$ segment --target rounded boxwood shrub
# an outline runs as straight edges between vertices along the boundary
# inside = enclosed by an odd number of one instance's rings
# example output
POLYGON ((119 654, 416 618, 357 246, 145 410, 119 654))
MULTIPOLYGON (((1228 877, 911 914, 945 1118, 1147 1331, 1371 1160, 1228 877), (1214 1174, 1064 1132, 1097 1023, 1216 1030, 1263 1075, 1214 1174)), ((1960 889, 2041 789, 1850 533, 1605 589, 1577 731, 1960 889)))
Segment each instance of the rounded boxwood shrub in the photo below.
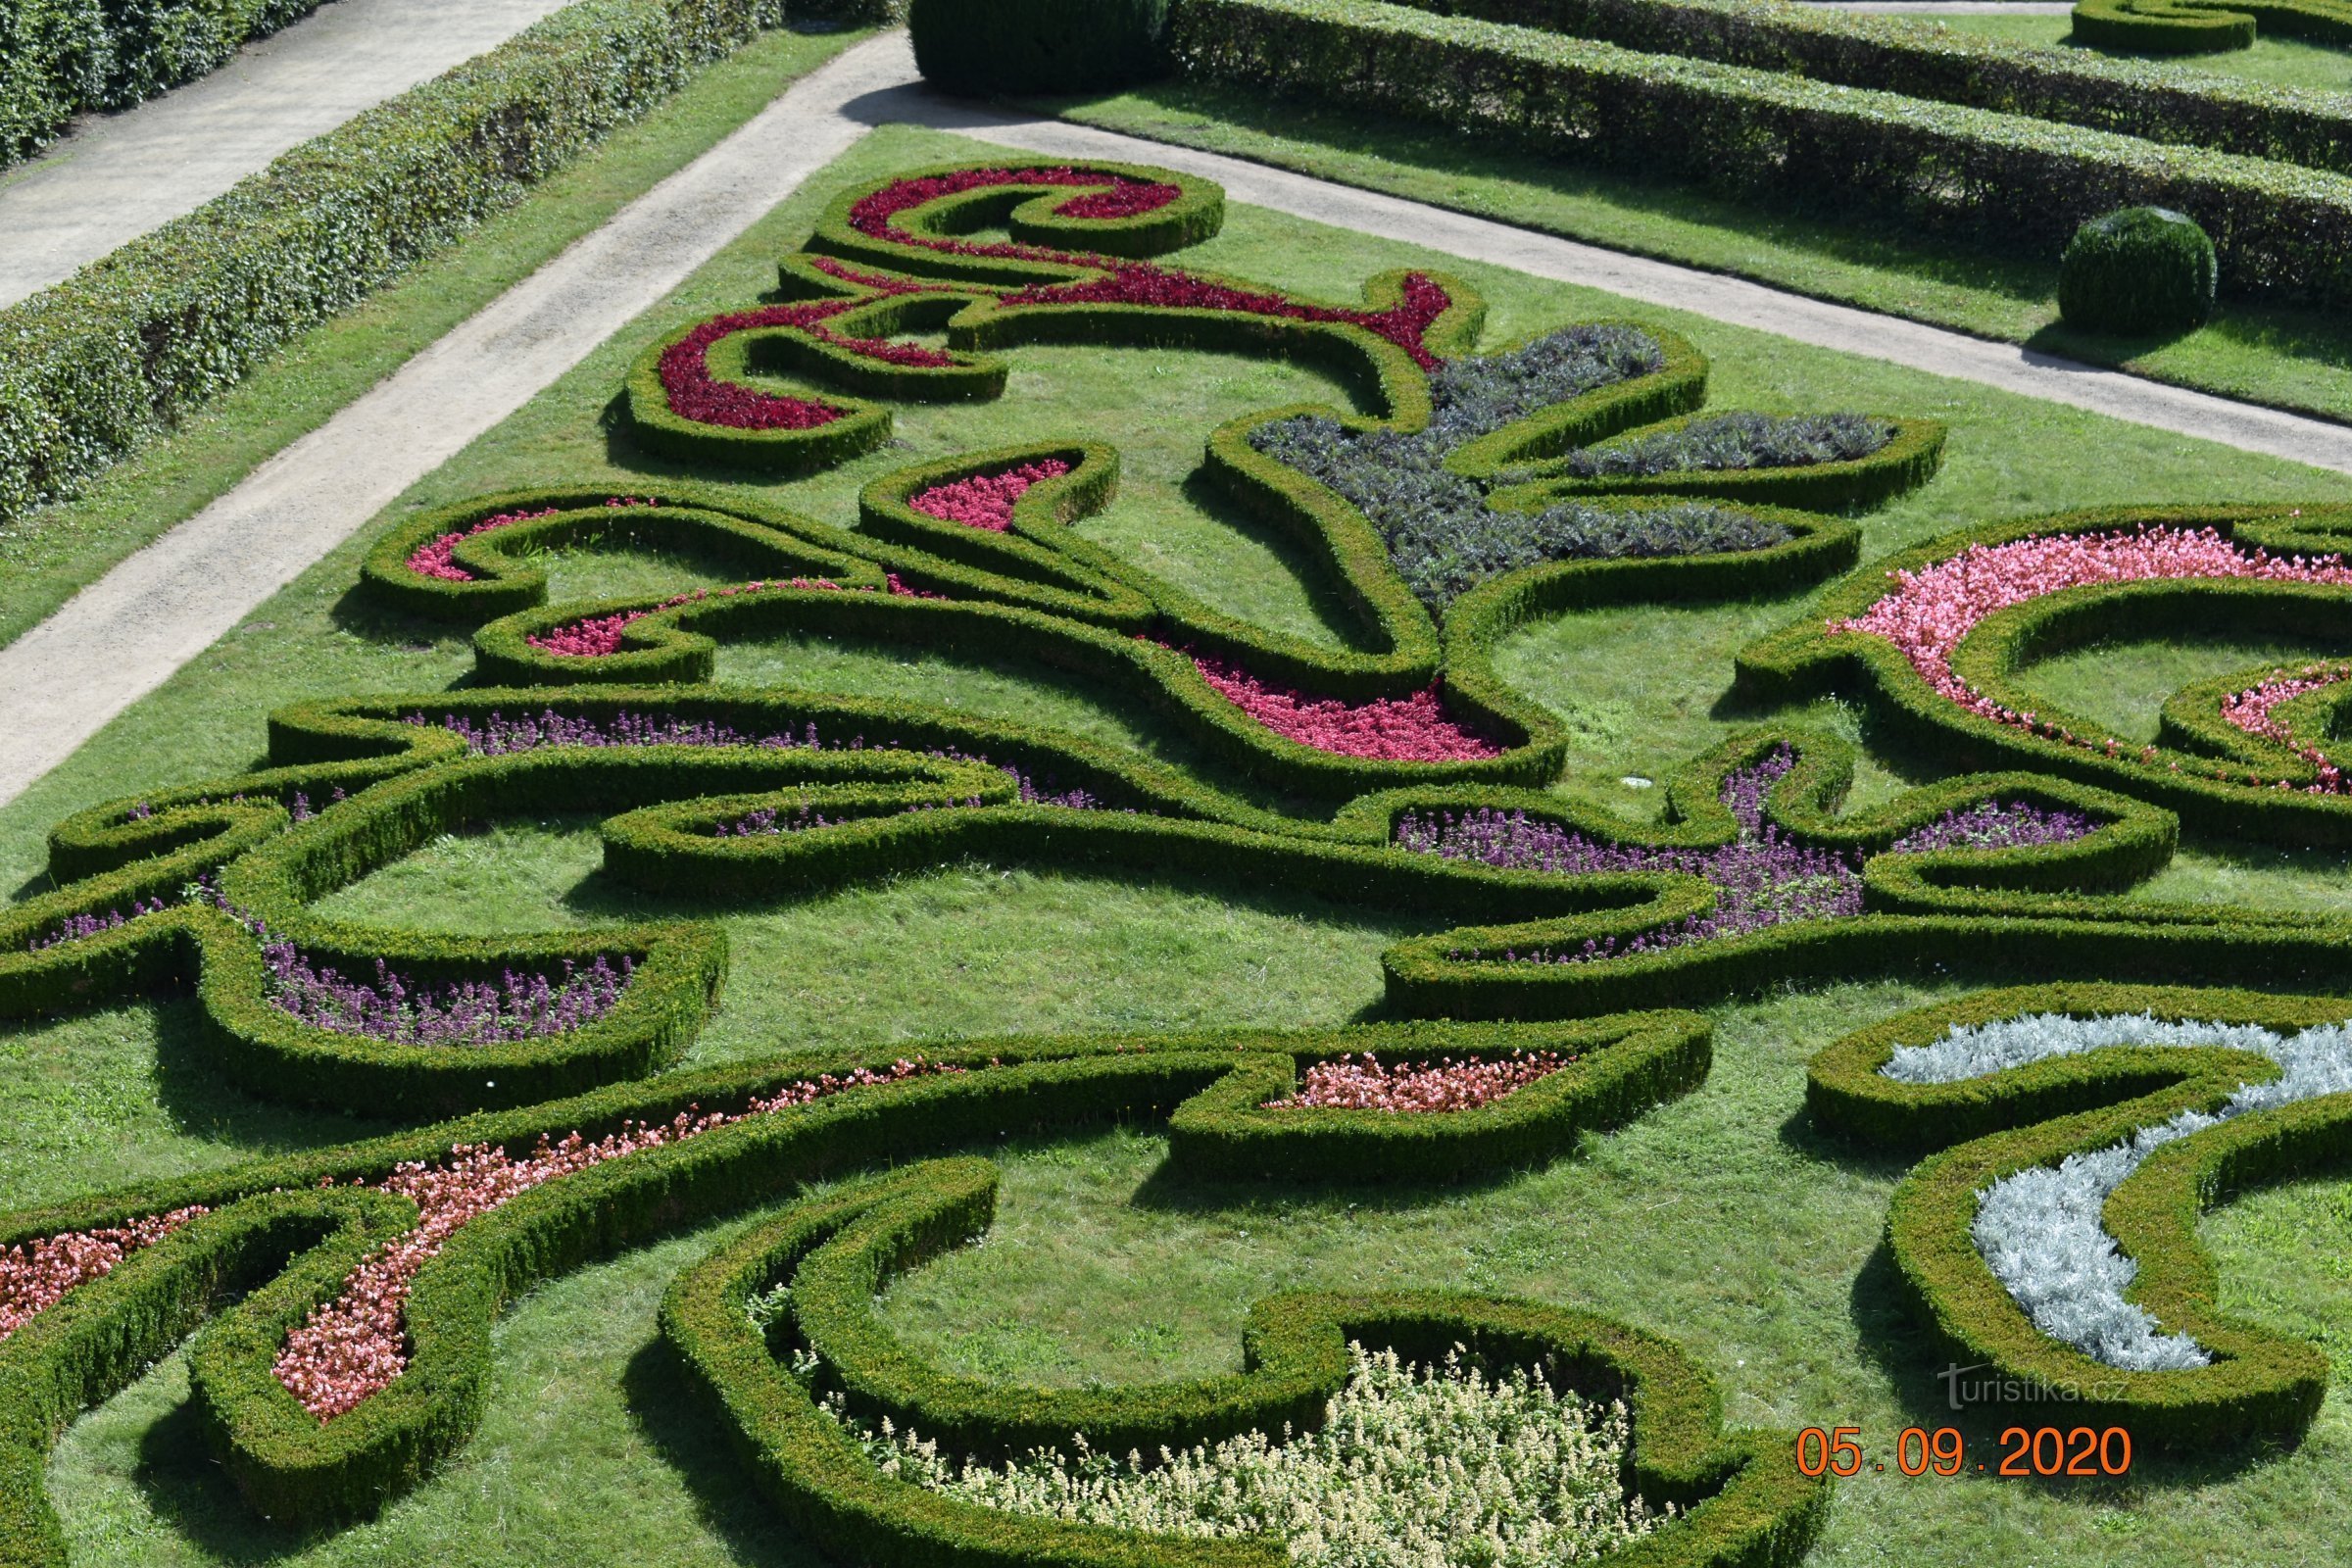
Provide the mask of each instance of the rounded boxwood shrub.
POLYGON ((949 91, 981 96, 1010 93, 1077 91, 1122 85, 1157 75, 1165 67, 1161 43, 1169 0, 910 0, 907 22, 918 66, 925 78, 949 91))
POLYGON ((2214 242, 2194 220, 2180 213, 2154 206, 2120 210, 2082 224, 2062 254, 2058 302, 2066 323, 2087 330, 2122 333, 2188 330, 2206 321, 2216 295, 2218 268, 2214 242))

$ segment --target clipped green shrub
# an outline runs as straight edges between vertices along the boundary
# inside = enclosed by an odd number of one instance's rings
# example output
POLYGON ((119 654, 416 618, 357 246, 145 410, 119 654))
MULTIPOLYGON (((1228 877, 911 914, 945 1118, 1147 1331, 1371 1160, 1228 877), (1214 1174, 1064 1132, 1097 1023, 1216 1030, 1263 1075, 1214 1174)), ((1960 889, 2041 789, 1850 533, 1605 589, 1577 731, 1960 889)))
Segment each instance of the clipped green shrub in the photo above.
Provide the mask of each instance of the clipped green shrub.
POLYGON ((917 64, 925 77, 947 90, 978 96, 1032 92, 1081 91, 1128 84, 1160 74, 1165 66, 1161 43, 1169 0, 910 0, 907 21, 917 64))
POLYGON ((2060 268, 2059 302, 2066 324, 2092 331, 2115 333, 2180 332, 2202 325, 2212 311, 2219 279, 2215 245, 2202 228, 2185 215, 2159 207, 2134 207, 2114 212, 2082 224, 2065 250, 2060 268))

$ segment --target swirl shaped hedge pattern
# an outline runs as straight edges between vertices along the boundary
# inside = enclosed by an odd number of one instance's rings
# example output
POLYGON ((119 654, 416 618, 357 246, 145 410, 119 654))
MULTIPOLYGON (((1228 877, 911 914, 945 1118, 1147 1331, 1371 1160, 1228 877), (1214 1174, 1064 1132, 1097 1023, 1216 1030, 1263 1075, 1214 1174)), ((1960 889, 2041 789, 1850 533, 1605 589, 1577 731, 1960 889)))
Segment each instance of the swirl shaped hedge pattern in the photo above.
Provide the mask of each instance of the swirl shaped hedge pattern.
MULTIPOLYGON (((2318 664, 2213 695, 2211 724, 2278 778, 2155 768, 2009 708, 1976 662, 1973 627, 2079 594, 2162 588, 2323 603, 2341 587, 2327 510, 2058 519, 1984 533, 1997 591, 1930 551, 1891 596, 1872 572, 1832 591, 1834 614, 1748 661, 1774 674, 1851 652, 2034 767, 1949 777, 1844 813, 1855 748, 1802 725, 1757 724, 1683 766, 1660 823, 1613 817, 1549 792, 1566 751, 1560 720, 1496 675, 1494 648, 1511 629, 1577 608, 1774 599, 1855 564, 1861 511, 1934 479, 1945 433, 1929 420, 1708 414, 1700 350, 1644 322, 1571 322, 1483 356, 1476 292, 1425 270, 1384 274, 1345 307, 1156 261, 1216 231, 1223 197, 1206 182, 1144 168, 923 169, 843 196, 781 270, 781 302, 710 318, 649 348, 622 388, 627 440, 722 473, 808 472, 886 443, 895 403, 998 400, 1026 343, 1206 347, 1311 365, 1352 390, 1368 414, 1310 404, 1253 412, 1207 434, 1202 481, 1299 549, 1356 620, 1338 649, 1226 614, 1078 530, 1116 494, 1121 454, 1077 434, 907 466, 863 484, 853 528, 689 481, 508 491, 408 519, 368 551, 362 587, 379 608, 471 628, 476 680, 451 690, 296 704, 270 715, 266 766, 85 809, 51 834, 53 891, 0 914, 0 1016, 39 1017, 192 986, 212 1061, 257 1098, 401 1116, 415 1131, 0 1218, 0 1562, 61 1561, 40 1462, 59 1426, 186 1336, 201 1424, 261 1512, 322 1525, 370 1514, 463 1446, 480 1415, 497 1313, 535 1281, 700 1218, 769 1205, 777 1214, 677 1280, 662 1327, 777 1506, 818 1542, 882 1562, 1259 1562, 1268 1550, 1019 1520, 879 1476, 778 1359, 798 1334, 866 1403, 997 1447, 1103 1431, 1108 1398, 1141 1445, 1190 1442, 1321 1409, 1349 1338, 1428 1356, 1458 1341, 1629 1405, 1637 1492, 1677 1516, 1609 1562, 1793 1564, 1817 1532, 1827 1491, 1780 1462, 1787 1436, 1723 1428, 1707 1376, 1667 1341, 1571 1308, 1437 1294, 1277 1298, 1258 1309, 1248 1376, 1061 1399, 960 1384, 913 1361, 859 1313, 882 1278, 986 1223, 988 1167, 954 1158, 805 1200, 803 1183, 1024 1127, 1053 1132, 1114 1117, 1164 1120, 1172 1170, 1289 1181, 1459 1180, 1537 1164, 1704 1082, 1709 1030, 1682 1006, 1799 980, 1971 966, 2001 977, 2336 983, 2352 942, 2347 923, 2119 896, 2171 860, 2180 823, 2205 798, 2336 812, 2334 774, 2308 715, 2342 694, 2318 664), (715 918, 465 939, 325 916, 317 903, 463 824, 559 812, 595 815, 608 877, 719 913, 963 859, 1278 883, 1356 906, 1458 920, 1383 956, 1390 1022, 1327 1030, 995 1041, 888 1054, 795 1055, 721 1071, 678 1068, 728 976, 715 918), (1044 725, 980 721, 947 707, 714 682, 722 644, 784 634, 852 637, 958 655, 1016 650, 1169 723, 1206 761, 1184 769, 1044 725), (737 580, 671 595, 553 603, 545 558, 644 544, 726 562, 737 580), (753 1332, 749 1299, 808 1277, 834 1281, 833 1319, 798 1284, 781 1337, 753 1332), (223 1312, 214 1298, 227 1280, 266 1282, 223 1312)), ((2239 1395, 2186 1365, 2130 1373, 2185 1422, 2239 1395)), ((2259 1430, 2317 1396, 2309 1358, 2272 1345, 2259 1430)), ((2082 1353, 2029 1322, 2017 1357, 2082 1353)), ((2199 1348, 2245 1344, 2197 1318, 2199 1348)))

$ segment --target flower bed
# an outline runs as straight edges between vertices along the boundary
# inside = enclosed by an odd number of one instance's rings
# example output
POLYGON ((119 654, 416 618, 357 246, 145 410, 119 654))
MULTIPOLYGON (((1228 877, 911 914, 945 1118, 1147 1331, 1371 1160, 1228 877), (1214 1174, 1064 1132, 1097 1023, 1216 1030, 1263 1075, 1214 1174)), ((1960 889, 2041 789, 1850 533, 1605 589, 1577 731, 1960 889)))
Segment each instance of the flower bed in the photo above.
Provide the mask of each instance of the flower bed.
POLYGON ((1595 1404, 1559 1387, 1540 1364, 1488 1376, 1456 1346, 1435 1364, 1414 1364, 1394 1351, 1349 1344, 1348 1379, 1309 1431, 1272 1436, 1260 1430, 1143 1462, 1140 1456, 1095 1452, 1080 1439, 1073 1452, 1046 1450, 1001 1465, 949 1457, 912 1428, 872 1425, 850 1416, 837 1395, 824 1405, 883 1476, 1002 1512, 1153 1535, 1213 1539, 1276 1537, 1298 1568, 1421 1568, 1437 1563, 1531 1568, 1594 1561, 1648 1536, 1678 1514, 1630 1494, 1632 1420, 1624 1403, 1595 1404))
MULTIPOLYGON (((1732 841, 1706 850, 1611 843, 1516 811, 1477 808, 1461 813, 1406 812, 1397 821, 1395 840, 1403 849, 1508 869, 1567 875, 1675 871, 1703 878, 1715 890, 1716 910, 1621 941, 1613 937, 1590 938, 1575 950, 1511 955, 1525 960, 1569 963, 1651 952, 1764 930, 1784 922, 1850 918, 1864 912, 1863 853, 1801 845, 1765 820, 1765 797, 1795 765, 1795 753, 1784 744, 1762 760, 1727 774, 1718 795, 1739 825, 1732 841)), ((2068 843, 2091 831, 2092 822, 2078 813, 2014 803, 1986 803, 1912 830, 1896 840, 1887 853, 1910 856, 1953 849, 1992 849, 2068 843)))
POLYGON ((1886 447, 1897 430, 1890 421, 1850 414, 1774 417, 1744 411, 1694 418, 1677 427, 1573 451, 1562 460, 1566 472, 1577 478, 1646 477, 1682 471, 1799 467, 1862 460, 1886 447))
POLYGON ((1443 1113, 1474 1108, 1496 1101, 1575 1060, 1552 1052, 1533 1052, 1494 1059, 1474 1058, 1386 1063, 1370 1053, 1308 1065, 1295 1094, 1266 1103, 1266 1108, 1361 1109, 1412 1113, 1443 1113))
POLYGON ((1663 370, 1668 359, 1654 335, 1629 325, 1602 323, 1567 327, 1501 354, 1450 361, 1430 377, 1434 411, 1425 428, 1407 434, 1388 427, 1355 428, 1323 415, 1303 415, 1254 427, 1248 437, 1252 448, 1314 478, 1358 509, 1380 536, 1404 582, 1431 610, 1441 612, 1464 592, 1504 572, 1551 561, 1670 556, 1761 548, 1789 538, 1787 529, 1730 509, 1690 502, 1639 510, 1568 504, 1530 514, 1498 511, 1488 505, 1486 484, 1446 466, 1446 458, 1531 416, 1663 370))
POLYGON ((1333 755, 1389 760, 1454 761, 1501 756, 1501 748, 1466 729, 1447 714, 1436 685, 1402 698, 1384 698, 1355 703, 1316 697, 1258 678, 1213 656, 1192 655, 1194 662, 1209 686, 1263 726, 1290 740, 1333 755))
POLYGON ((158 1242, 210 1209, 200 1204, 133 1219, 127 1223, 55 1235, 0 1250, 0 1342, 74 1289, 108 1274, 127 1256, 158 1242))
MULTIPOLYGON (((2037 534, 1998 544, 1974 544, 1941 562, 1893 573, 1896 586, 1858 615, 1831 620, 1831 634, 1868 634, 1888 641, 1938 696, 1979 717, 2121 760, 2156 763, 2158 751, 2108 736, 2077 735, 2069 726, 1992 699, 1956 673, 1952 662, 1962 643, 1978 625, 1998 612, 2076 589, 2150 582, 2233 581, 2308 585, 2352 585, 2352 569, 2339 555, 2281 557, 2234 543, 2216 528, 2148 527, 2105 532, 2037 534)), ((2230 720, 2251 734, 2284 693, 2266 698, 2257 691, 2233 702, 2244 721, 2230 720)), ((2328 793, 2337 785, 2333 779, 2305 786, 2312 793, 2328 793)), ((2182 764, 2177 757, 2164 765, 2177 772, 2182 764)))
POLYGON ((1069 473, 1069 464, 1049 458, 996 473, 977 474, 922 490, 907 499, 908 507, 927 515, 991 532, 1004 532, 1009 529, 1015 505, 1035 484, 1069 473))
POLYGON ((368 1184, 416 1202, 418 1224, 400 1240, 373 1253, 350 1276, 338 1298, 312 1310, 280 1351, 272 1370, 286 1389, 322 1422, 347 1413, 402 1376, 409 1360, 404 1312, 416 1274, 460 1228, 546 1182, 618 1158, 691 1139, 733 1123, 857 1089, 958 1068, 904 1059, 886 1069, 818 1075, 752 1100, 741 1112, 682 1112, 665 1124, 633 1123, 593 1142, 574 1132, 557 1141, 544 1138, 521 1159, 492 1145, 457 1146, 439 1162, 405 1161, 379 1182, 368 1184))

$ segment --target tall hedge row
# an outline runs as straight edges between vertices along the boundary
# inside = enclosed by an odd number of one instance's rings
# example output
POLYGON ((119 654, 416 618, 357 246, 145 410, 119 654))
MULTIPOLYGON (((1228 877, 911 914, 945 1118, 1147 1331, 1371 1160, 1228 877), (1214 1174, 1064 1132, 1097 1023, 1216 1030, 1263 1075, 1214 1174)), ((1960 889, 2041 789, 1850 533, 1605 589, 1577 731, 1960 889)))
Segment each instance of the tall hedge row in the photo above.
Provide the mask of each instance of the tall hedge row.
POLYGON ((30 156, 57 134, 72 116, 85 111, 122 109, 214 71, 248 41, 273 32, 315 10, 321 0, 15 0, 0 9, 0 168, 30 156))
MULTIPOLYGON (((2172 143, 2352 173, 2352 108, 2340 94, 2282 87, 2100 56, 2084 50, 2044 48, 1963 32, 1929 20, 1827 10, 1757 0, 1400 0, 1413 9, 1537 28, 1658 53, 1686 56, 1841 85, 1895 93, 2172 143)), ((2086 25, 2080 10, 2075 24, 2079 36, 2086 25)), ((2150 24, 2180 27, 2179 18, 2150 24)))
POLYGON ((2352 298, 2352 180, 2329 172, 1806 78, 1358 0, 1184 0, 1170 25, 1177 69, 1194 80, 1432 123, 1463 137, 1509 142, 1573 161, 1690 182, 1753 200, 1841 207, 1905 226, 2047 258, 2083 222, 2122 206, 2154 205, 2190 214, 2215 239, 2228 291, 2331 304, 2352 298))
MULTIPOLYGON (((288 340, 360 300, 416 261, 510 205, 603 137, 675 92, 697 66, 786 21, 788 0, 580 0, 493 50, 300 146, 216 200, 122 247, 66 281, 0 314, 0 525, 75 492, 91 477, 239 380, 288 340)), ((825 0, 847 16, 880 15, 890 0, 825 0)))

